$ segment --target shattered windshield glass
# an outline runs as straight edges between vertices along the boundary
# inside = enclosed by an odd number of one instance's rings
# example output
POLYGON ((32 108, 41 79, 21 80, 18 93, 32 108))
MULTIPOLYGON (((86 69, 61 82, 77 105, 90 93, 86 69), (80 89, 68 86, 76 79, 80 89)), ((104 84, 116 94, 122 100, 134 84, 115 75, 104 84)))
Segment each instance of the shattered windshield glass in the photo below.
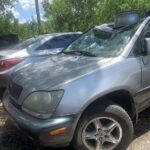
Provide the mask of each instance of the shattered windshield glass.
POLYGON ((68 53, 72 51, 80 51, 89 52, 94 55, 102 57, 114 57, 119 55, 124 49, 136 31, 138 26, 137 24, 136 26, 129 27, 129 29, 117 31, 117 30, 110 32, 109 30, 108 32, 98 28, 97 27, 89 31, 83 35, 69 46, 64 52, 68 52, 68 53))

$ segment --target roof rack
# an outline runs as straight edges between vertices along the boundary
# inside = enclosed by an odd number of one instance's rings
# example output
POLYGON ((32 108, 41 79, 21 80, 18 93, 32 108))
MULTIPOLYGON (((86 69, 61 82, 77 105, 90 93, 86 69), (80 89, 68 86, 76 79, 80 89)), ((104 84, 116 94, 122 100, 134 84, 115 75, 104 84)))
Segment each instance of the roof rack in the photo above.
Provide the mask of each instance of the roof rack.
POLYGON ((115 27, 122 27, 130 25, 139 23, 140 19, 140 15, 139 15, 138 11, 137 11, 133 10, 135 11, 130 11, 122 12, 116 15, 115 20, 115 27))

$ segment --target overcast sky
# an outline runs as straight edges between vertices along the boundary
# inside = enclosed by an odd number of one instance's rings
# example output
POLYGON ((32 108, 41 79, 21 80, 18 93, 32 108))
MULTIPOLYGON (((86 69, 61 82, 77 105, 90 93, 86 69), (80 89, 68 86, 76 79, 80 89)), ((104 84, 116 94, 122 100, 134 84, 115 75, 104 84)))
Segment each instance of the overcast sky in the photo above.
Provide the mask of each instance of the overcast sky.
MULTIPOLYGON (((35 0, 17 0, 19 1, 15 3, 15 6, 12 10, 15 17, 19 19, 20 23, 23 23, 31 20, 32 16, 35 17, 36 17, 35 2, 35 0)), ((41 18, 43 18, 43 16, 44 12, 42 7, 40 3, 40 10, 41 18)), ((41 1, 43 0, 39 0, 39 3, 43 2, 41 1)))

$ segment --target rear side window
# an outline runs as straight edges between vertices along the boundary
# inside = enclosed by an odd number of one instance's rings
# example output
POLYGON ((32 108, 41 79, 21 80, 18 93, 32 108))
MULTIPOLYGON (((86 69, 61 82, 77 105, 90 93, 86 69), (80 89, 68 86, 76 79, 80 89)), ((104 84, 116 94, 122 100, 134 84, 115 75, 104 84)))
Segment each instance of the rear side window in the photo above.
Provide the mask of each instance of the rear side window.
POLYGON ((60 48, 65 48, 66 47, 73 41, 77 38, 77 36, 71 35, 64 35, 62 36, 56 37, 48 41, 36 49, 37 50, 53 49, 60 48))
POLYGON ((73 35, 65 35, 64 38, 66 47, 74 41, 80 36, 76 34, 71 34, 73 35))

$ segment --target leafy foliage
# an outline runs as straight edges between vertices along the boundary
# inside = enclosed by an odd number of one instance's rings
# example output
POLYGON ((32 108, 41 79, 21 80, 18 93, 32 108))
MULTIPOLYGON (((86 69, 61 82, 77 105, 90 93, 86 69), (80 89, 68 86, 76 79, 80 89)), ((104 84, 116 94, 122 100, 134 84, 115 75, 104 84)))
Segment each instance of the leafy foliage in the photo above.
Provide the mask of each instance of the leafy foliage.
POLYGON ((15 19, 11 11, 12 6, 13 8, 13 2, 14 4, 15 0, 0 0, 0 33, 3 34, 8 33, 11 29, 12 31, 12 20, 13 20, 15 19))
POLYGON ((37 23, 34 19, 34 18, 31 19, 33 20, 27 23, 21 24, 19 24, 19 20, 14 17, 11 11, 12 6, 13 8, 14 2, 17 0, 0 0, 0 34, 5 34, 14 33, 18 34, 21 39, 26 39, 24 38, 30 37, 37 34, 38 32, 38 27, 37 23))
POLYGON ((0 15, 4 15, 7 14, 10 10, 7 8, 11 8, 16 0, 0 0, 0 15))
MULTIPOLYGON (((133 10, 139 10, 140 13, 143 18, 144 15, 146 10, 150 8, 150 0, 53 0, 50 4, 50 0, 43 0, 42 3, 43 6, 45 11, 45 15, 46 21, 43 21, 42 24, 40 31, 44 33, 52 32, 56 32, 79 31, 83 31, 83 32, 94 26, 105 22, 109 22, 113 21, 113 19, 116 13, 124 11, 133 10)), ((36 21, 37 20, 32 19, 32 21, 27 23, 21 24, 20 24, 18 20, 14 18, 13 14, 11 13, 11 9, 5 9, 7 8, 11 8, 16 0, 0 0, 0 33, 2 34, 13 33, 17 33, 21 39, 24 39, 30 37, 39 33, 38 25, 36 21)))
POLYGON ((144 15, 146 10, 150 8, 150 1, 148 0, 53 0, 53 3, 50 4, 48 0, 44 0, 43 5, 46 13, 45 14, 46 19, 51 22, 51 30, 56 31, 76 31, 81 30, 79 31, 84 31, 88 29, 97 24, 99 24, 105 22, 112 21, 116 13, 123 11, 132 10, 139 10, 139 11, 142 17, 144 15))

